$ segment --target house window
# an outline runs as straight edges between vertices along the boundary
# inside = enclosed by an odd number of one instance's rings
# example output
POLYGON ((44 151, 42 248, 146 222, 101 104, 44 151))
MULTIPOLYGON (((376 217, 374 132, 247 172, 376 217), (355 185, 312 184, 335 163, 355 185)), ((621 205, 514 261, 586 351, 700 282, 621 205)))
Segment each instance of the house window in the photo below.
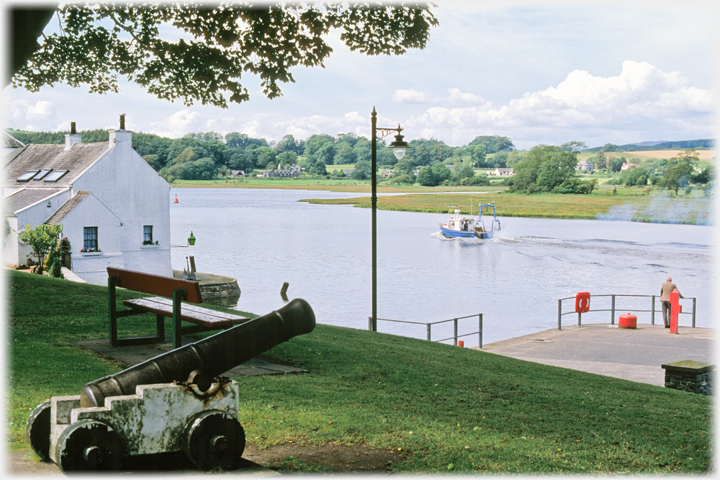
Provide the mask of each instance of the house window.
POLYGON ((149 225, 145 225, 143 228, 143 243, 144 245, 148 245, 153 243, 153 236, 152 234, 153 226, 149 225))
POLYGON ((84 251, 98 251, 98 227, 84 227, 83 246, 84 251))

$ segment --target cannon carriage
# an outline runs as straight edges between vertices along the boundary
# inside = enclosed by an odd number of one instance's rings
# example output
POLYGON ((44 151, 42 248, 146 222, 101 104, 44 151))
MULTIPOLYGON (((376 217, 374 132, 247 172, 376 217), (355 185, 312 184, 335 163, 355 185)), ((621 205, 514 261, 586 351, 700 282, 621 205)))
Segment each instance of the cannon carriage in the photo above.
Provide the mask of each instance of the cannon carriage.
POLYGON ((64 472, 101 471, 117 471, 133 457, 182 452, 199 470, 236 469, 245 447, 245 435, 238 418, 239 388, 237 382, 221 376, 225 372, 298 335, 311 332, 316 324, 314 314, 308 303, 301 299, 295 299, 283 308, 196 342, 165 353, 113 375, 96 380, 84 386, 80 395, 56 397, 37 406, 28 418, 26 431, 28 443, 43 460, 54 462, 64 472))

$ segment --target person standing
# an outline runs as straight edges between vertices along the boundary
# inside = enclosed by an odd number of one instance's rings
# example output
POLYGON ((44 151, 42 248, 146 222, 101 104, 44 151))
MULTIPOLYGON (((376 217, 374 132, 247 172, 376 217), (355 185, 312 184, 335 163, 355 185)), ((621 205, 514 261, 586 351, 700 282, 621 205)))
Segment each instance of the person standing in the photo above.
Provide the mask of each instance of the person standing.
MULTIPOLYGON (((666 281, 662 284, 661 291, 661 295, 660 299, 662 306, 662 311, 665 328, 670 328, 670 315, 671 309, 670 294, 678 287, 672 282, 672 278, 668 277, 666 281)), ((682 294, 678 291, 679 297, 684 298, 682 294)))

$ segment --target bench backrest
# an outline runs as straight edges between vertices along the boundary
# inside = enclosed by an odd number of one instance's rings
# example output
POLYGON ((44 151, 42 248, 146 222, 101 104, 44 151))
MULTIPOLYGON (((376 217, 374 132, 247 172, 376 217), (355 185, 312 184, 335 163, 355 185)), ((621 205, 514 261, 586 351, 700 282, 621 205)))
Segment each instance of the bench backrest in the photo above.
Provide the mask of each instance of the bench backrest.
POLYGON ((199 282, 185 280, 117 268, 107 267, 109 277, 117 276, 121 279, 117 286, 127 289, 165 297, 172 298, 173 292, 178 289, 183 288, 187 290, 188 294, 185 300, 192 303, 202 303, 202 298, 200 290, 199 282))

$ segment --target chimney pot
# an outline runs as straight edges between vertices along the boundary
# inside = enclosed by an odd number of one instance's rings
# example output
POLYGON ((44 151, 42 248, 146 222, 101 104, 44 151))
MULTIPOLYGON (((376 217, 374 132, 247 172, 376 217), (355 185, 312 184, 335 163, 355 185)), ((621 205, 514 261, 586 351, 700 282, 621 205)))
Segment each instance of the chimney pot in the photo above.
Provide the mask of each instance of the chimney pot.
POLYGON ((123 113, 124 114, 120 114, 120 130, 125 130, 125 114, 123 113))
POLYGON ((70 134, 73 135, 77 133, 76 130, 76 122, 71 122, 70 134))

